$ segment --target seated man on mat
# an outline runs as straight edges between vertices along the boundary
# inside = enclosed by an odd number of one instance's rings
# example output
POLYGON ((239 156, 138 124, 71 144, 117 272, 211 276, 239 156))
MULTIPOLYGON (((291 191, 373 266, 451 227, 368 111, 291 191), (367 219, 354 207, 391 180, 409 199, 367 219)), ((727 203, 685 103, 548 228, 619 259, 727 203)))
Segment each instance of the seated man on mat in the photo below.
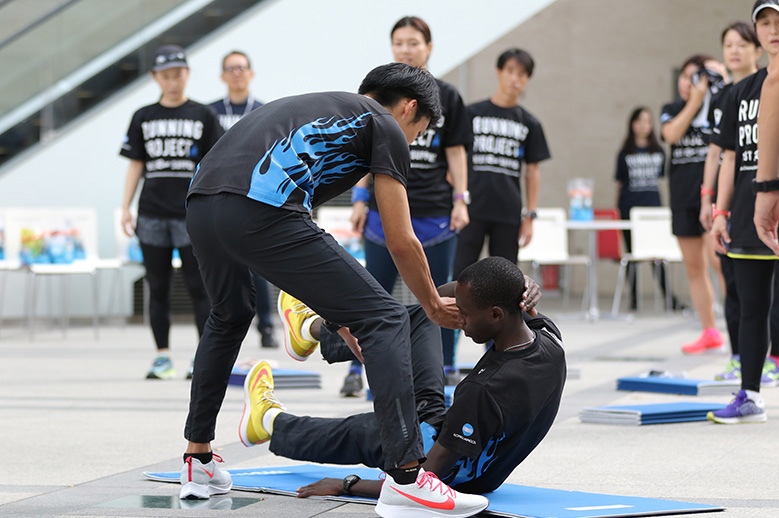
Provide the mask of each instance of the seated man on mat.
MULTIPOLYGON (((438 477, 458 491, 470 493, 485 493, 495 490, 544 438, 557 414, 566 375, 566 367, 560 332, 553 322, 533 309, 538 298, 536 284, 526 290, 525 278, 517 266, 503 258, 491 257, 475 263, 464 270, 455 284, 456 303, 465 320, 463 331, 477 343, 492 343, 469 375, 458 385, 452 406, 444 411, 443 362, 438 329, 417 307, 410 307, 414 388, 427 458, 416 484, 436 486, 438 477), (523 300, 524 291, 536 292, 523 300)), ((278 455, 297 460, 338 464, 362 464, 381 468, 383 459, 378 425, 371 412, 340 419, 300 417, 288 413, 274 395, 272 377, 267 363, 261 361, 246 377, 246 405, 240 428, 241 440, 248 446, 270 440, 270 450, 278 455)), ((330 362, 347 360, 349 350, 321 318, 299 303, 287 305, 297 314, 297 329, 292 329, 291 336, 306 336, 312 348, 321 340, 323 356, 330 362)), ((383 482, 363 480, 351 476, 344 479, 326 479, 299 489, 298 496, 349 494, 377 498, 383 482)), ((403 499, 403 493, 381 492, 377 512, 384 498, 403 499)), ((450 496, 449 489, 441 483, 442 503, 450 496)))

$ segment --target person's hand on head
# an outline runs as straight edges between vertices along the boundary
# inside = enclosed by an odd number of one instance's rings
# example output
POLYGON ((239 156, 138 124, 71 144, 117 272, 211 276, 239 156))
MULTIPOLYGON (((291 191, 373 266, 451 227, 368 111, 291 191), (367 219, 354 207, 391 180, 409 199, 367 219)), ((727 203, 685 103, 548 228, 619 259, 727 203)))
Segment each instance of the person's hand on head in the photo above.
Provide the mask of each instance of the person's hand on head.
POLYGON ((535 308, 541 298, 541 294, 539 286, 532 278, 525 276, 525 290, 523 294, 523 299, 520 303, 520 309, 526 312, 531 316, 537 316, 538 312, 535 308))
POLYGON ((705 68, 714 72, 720 75, 726 83, 730 83, 730 77, 726 66, 722 63, 716 60, 712 59, 708 60, 704 63, 705 68))
POLYGON ((450 329, 461 329, 464 322, 463 318, 456 304, 455 298, 449 297, 440 297, 442 303, 434 308, 424 308, 429 319, 438 326, 450 329))
POLYGON ((699 77, 697 84, 693 84, 692 88, 690 90, 690 100, 696 102, 700 104, 702 103, 708 90, 710 84, 708 79, 705 75, 701 74, 699 77))

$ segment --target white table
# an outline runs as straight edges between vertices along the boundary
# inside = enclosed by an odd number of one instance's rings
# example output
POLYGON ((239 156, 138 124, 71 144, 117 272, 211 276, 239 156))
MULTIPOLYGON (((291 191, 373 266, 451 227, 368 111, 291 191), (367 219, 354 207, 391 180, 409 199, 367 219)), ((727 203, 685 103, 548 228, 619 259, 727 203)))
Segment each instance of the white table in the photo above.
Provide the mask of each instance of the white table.
POLYGON ((589 307, 586 314, 587 320, 596 321, 600 319, 600 313, 598 305, 597 256, 597 232, 603 230, 631 230, 631 224, 629 220, 596 219, 587 221, 577 220, 568 220, 565 227, 570 230, 583 230, 588 231, 590 267, 588 272, 589 300, 589 307))

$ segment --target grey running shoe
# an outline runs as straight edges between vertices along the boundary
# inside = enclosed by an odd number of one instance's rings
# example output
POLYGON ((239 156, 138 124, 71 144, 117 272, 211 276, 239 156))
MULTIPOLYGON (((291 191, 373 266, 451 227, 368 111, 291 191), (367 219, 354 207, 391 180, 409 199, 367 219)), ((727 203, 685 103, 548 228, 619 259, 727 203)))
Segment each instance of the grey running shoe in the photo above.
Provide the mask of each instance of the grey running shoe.
POLYGON ((340 391, 341 397, 357 397, 363 388, 362 374, 355 372, 350 372, 346 377, 343 385, 340 391))
POLYGON ((159 355, 155 360, 150 371, 148 373, 146 377, 148 379, 171 379, 175 374, 172 362, 168 356, 164 355, 159 355))

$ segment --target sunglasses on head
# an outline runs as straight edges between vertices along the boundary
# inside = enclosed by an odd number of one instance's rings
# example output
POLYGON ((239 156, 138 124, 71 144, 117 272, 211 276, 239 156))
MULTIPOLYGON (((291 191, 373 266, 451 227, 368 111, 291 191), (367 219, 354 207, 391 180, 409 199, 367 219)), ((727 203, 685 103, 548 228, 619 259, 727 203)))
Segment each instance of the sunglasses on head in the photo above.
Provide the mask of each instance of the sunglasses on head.
POLYGON ((171 62, 177 61, 186 63, 186 59, 184 54, 181 52, 165 55, 160 55, 155 58, 155 65, 162 65, 166 63, 171 62))

